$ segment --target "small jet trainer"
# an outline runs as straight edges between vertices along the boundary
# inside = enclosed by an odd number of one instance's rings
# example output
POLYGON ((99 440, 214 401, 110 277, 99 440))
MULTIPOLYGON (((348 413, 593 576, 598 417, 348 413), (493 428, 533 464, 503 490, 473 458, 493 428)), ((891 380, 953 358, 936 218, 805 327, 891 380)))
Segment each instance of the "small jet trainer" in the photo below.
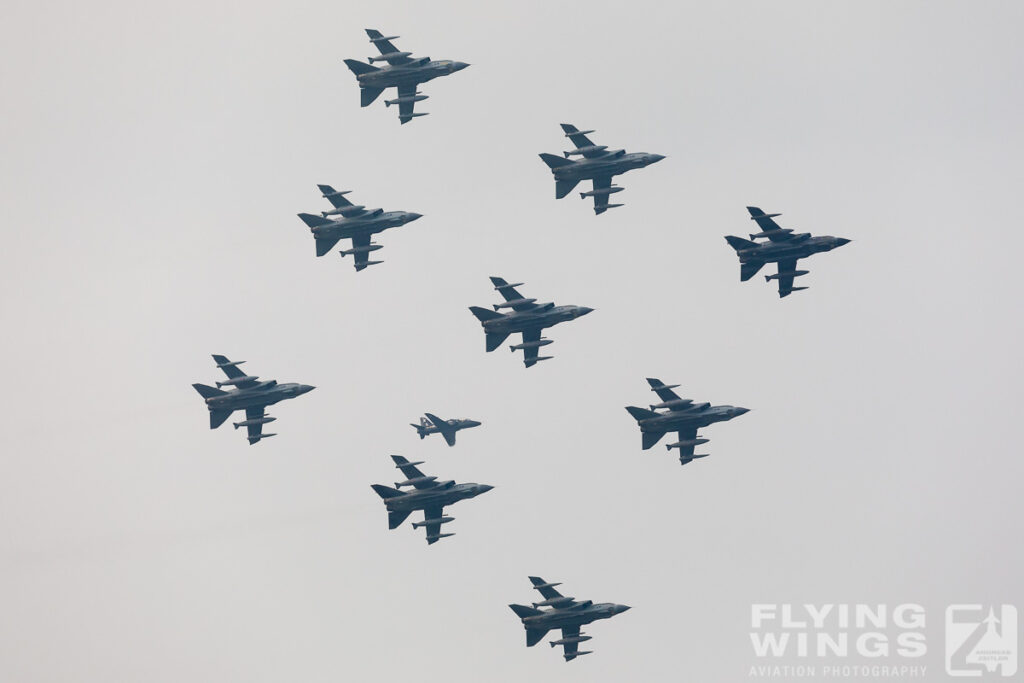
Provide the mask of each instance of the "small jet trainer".
POLYGON ((581 626, 597 620, 609 618, 628 610, 629 606, 611 603, 594 603, 590 600, 578 601, 571 597, 561 595, 554 587, 561 584, 546 582, 538 577, 528 577, 534 586, 543 596, 543 601, 533 603, 531 607, 515 604, 508 605, 520 618, 526 630, 526 645, 531 647, 543 639, 549 630, 561 628, 561 638, 550 642, 551 648, 562 644, 564 658, 567 662, 592 651, 578 651, 579 644, 592 638, 581 633, 581 626), (537 609, 545 606, 551 606, 549 610, 537 609))
POLYGON ((595 214, 600 214, 608 209, 622 206, 622 204, 609 204, 609 195, 622 191, 623 187, 612 185, 613 177, 637 168, 643 168, 664 159, 662 155, 647 153, 627 153, 623 150, 609 150, 603 145, 596 145, 586 136, 594 130, 580 131, 572 124, 561 124, 562 129, 576 146, 573 150, 563 152, 564 157, 545 153, 540 154, 541 159, 550 167, 556 182, 556 199, 565 198, 581 180, 593 180, 592 190, 580 193, 581 198, 593 197, 595 214), (569 158, 576 155, 583 156, 580 160, 574 161, 569 158))
POLYGON ((493 305, 493 311, 479 307, 469 307, 471 311, 482 324, 486 337, 486 352, 494 351, 511 333, 522 333, 522 343, 509 346, 511 351, 524 350, 524 366, 530 367, 543 360, 549 360, 551 356, 538 357, 538 349, 553 342, 541 336, 543 330, 559 323, 572 320, 592 312, 591 308, 572 305, 557 306, 553 303, 538 304, 534 298, 523 298, 516 289, 521 283, 509 284, 502 278, 490 277, 493 286, 505 299, 504 303, 493 305), (498 311, 503 308, 511 308, 512 312, 504 314, 498 311))
POLYGON ((369 253, 381 249, 381 245, 372 242, 372 236, 390 228, 399 227, 421 218, 421 214, 403 211, 384 211, 380 208, 367 210, 363 205, 354 205, 343 196, 351 191, 336 191, 331 185, 318 185, 323 197, 329 200, 334 207, 320 216, 304 213, 297 214, 310 229, 315 239, 317 257, 325 255, 342 239, 351 238, 353 248, 340 250, 340 256, 353 255, 357 272, 384 261, 369 261, 369 253), (327 218, 334 215, 341 215, 336 219, 327 218))
POLYGON ((455 446, 456 432, 460 430, 480 426, 481 422, 469 419, 456 419, 444 420, 431 413, 425 413, 425 417, 420 418, 420 424, 411 424, 416 430, 421 440, 430 434, 441 433, 449 446, 455 446))
POLYGON ((416 117, 428 115, 424 112, 413 112, 415 103, 429 98, 417 90, 417 85, 441 76, 446 76, 466 68, 470 64, 448 60, 433 61, 428 57, 413 59, 410 52, 401 52, 391 43, 400 36, 385 37, 377 30, 365 29, 371 43, 381 52, 380 56, 368 58, 369 64, 346 58, 345 63, 356 76, 360 89, 362 108, 370 105, 386 88, 397 87, 398 96, 394 99, 385 101, 386 106, 398 105, 400 123, 404 124, 416 117), (374 67, 372 62, 388 62, 387 67, 374 67))
POLYGON ((389 529, 395 529, 415 510, 424 510, 424 519, 420 522, 413 522, 413 528, 425 527, 427 544, 432 544, 442 538, 455 535, 453 533, 440 533, 441 525, 453 521, 453 517, 444 516, 444 506, 453 504, 461 500, 473 498, 494 488, 488 485, 472 483, 457 484, 453 481, 437 481, 437 477, 424 475, 416 466, 423 462, 410 462, 402 456, 392 455, 396 468, 400 469, 406 480, 395 483, 395 488, 376 484, 372 485, 373 490, 384 500, 388 513, 389 529), (399 489, 409 485, 415 489, 406 493, 399 489))
POLYGON ((235 410, 245 410, 247 419, 233 424, 234 428, 246 427, 250 446, 275 434, 262 434, 262 426, 277 419, 264 414, 266 406, 299 396, 313 390, 313 386, 294 383, 279 384, 276 380, 258 381, 258 376, 248 375, 237 367, 246 361, 230 361, 224 355, 212 355, 217 367, 223 370, 229 379, 216 382, 216 388, 197 383, 192 385, 204 398, 210 414, 210 428, 215 429, 225 422, 235 410), (235 390, 223 391, 222 386, 234 386, 235 390))
POLYGON ((646 380, 662 402, 650 405, 650 410, 631 406, 625 408, 637 421, 642 433, 642 449, 646 450, 657 444, 668 431, 677 431, 679 440, 666 446, 668 450, 679 449, 681 465, 685 465, 695 459, 706 457, 710 454, 694 454, 695 446, 707 443, 708 439, 698 438, 698 429, 720 421, 727 421, 749 412, 749 409, 725 405, 713 406, 709 403, 695 403, 690 399, 682 399, 672 390, 680 385, 666 385, 657 379, 650 378, 646 380), (655 412, 663 408, 665 412, 655 412))
POLYGON ((778 264, 777 274, 764 276, 767 283, 776 278, 780 297, 786 297, 792 292, 807 289, 807 287, 793 287, 794 277, 805 275, 810 271, 796 269, 798 259, 822 252, 826 252, 849 243, 849 239, 826 236, 813 237, 810 233, 794 234, 792 229, 783 229, 772 219, 782 214, 765 214, 759 207, 746 207, 752 220, 756 221, 762 232, 750 235, 750 240, 732 236, 724 237, 736 251, 741 265, 741 281, 749 281, 766 263, 773 262, 778 264), (768 238, 763 242, 757 242, 757 238, 768 238))

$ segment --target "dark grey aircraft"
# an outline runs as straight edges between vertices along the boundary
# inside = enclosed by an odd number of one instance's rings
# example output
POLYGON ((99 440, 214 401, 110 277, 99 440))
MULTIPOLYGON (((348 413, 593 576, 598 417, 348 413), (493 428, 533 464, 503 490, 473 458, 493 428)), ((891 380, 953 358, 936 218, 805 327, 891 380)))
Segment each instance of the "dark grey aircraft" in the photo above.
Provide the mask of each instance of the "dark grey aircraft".
POLYGON ((597 620, 609 618, 628 610, 629 606, 612 603, 594 603, 590 600, 576 601, 573 597, 563 596, 553 587, 561 584, 546 582, 538 577, 528 577, 545 600, 533 603, 532 607, 514 604, 508 605, 520 618, 526 630, 526 645, 531 647, 543 639, 549 630, 561 628, 561 638, 550 642, 551 648, 562 644, 564 660, 570 661, 591 651, 578 651, 579 644, 592 638, 581 633, 581 626, 597 620), (545 606, 551 606, 549 610, 537 609, 545 606))
POLYGON ((563 153, 564 157, 545 153, 539 155, 550 168, 556 181, 556 199, 564 198, 581 180, 593 180, 593 190, 579 193, 582 198, 593 196, 595 213, 600 214, 610 208, 619 207, 623 204, 609 204, 609 196, 625 189, 612 184, 613 177, 637 168, 643 168, 664 159, 662 155, 646 153, 627 153, 623 150, 609 150, 603 145, 596 145, 586 136, 594 130, 580 131, 572 124, 560 124, 566 135, 576 145, 575 149, 563 153), (575 162, 569 158, 577 155, 583 157, 575 162))
POLYGON ((424 439, 428 434, 441 433, 449 446, 454 446, 456 441, 456 432, 460 430, 480 426, 481 422, 469 419, 454 419, 444 420, 431 413, 425 413, 425 417, 420 419, 420 424, 410 424, 416 429, 420 439, 424 439))
POLYGON ((313 390, 313 386, 294 383, 279 384, 276 380, 260 381, 257 375, 248 375, 237 367, 246 361, 230 361, 224 355, 212 355, 217 367, 223 370, 229 379, 216 382, 217 388, 197 383, 192 385, 204 398, 210 414, 210 428, 215 429, 227 420, 235 410, 245 410, 247 419, 233 424, 235 429, 246 426, 250 445, 276 434, 262 434, 262 425, 277 420, 265 414, 266 406, 299 396, 313 390), (223 391, 222 386, 234 386, 235 390, 223 391))
POLYGON ((678 433, 679 440, 666 446, 669 451, 678 447, 680 454, 680 461, 683 466, 695 459, 706 457, 710 454, 694 454, 695 446, 707 443, 708 439, 698 438, 698 429, 717 422, 727 421, 749 412, 749 409, 725 405, 712 407, 710 403, 695 403, 690 399, 682 399, 672 390, 679 385, 665 385, 659 379, 647 378, 651 388, 659 397, 661 402, 651 405, 649 410, 631 406, 625 408, 637 421, 642 433, 642 449, 646 450, 655 445, 670 430, 678 433), (665 412, 655 412, 663 408, 665 412))
POLYGON ((772 219, 782 214, 765 214, 760 208, 751 206, 746 208, 762 231, 751 235, 749 240, 733 236, 724 237, 736 251, 741 265, 741 281, 750 280, 766 263, 773 262, 778 264, 777 274, 765 276, 766 281, 778 280, 779 297, 784 297, 795 291, 804 290, 808 287, 793 287, 794 277, 805 275, 810 271, 796 269, 798 259, 822 252, 826 252, 849 243, 849 239, 826 236, 813 237, 810 233, 794 234, 792 229, 783 229, 772 219), (757 238, 768 238, 763 242, 757 242, 757 238))
POLYGON ((440 533, 441 524, 453 521, 453 517, 444 516, 444 506, 453 504, 461 500, 473 498, 494 488, 488 485, 472 483, 457 484, 453 481, 437 481, 437 477, 424 475, 416 466, 423 462, 410 462, 402 456, 392 454, 396 466, 407 479, 395 483, 395 488, 376 484, 372 485, 373 490, 384 500, 388 513, 389 529, 395 529, 415 510, 424 510, 424 521, 412 523, 414 529, 422 526, 426 528, 426 540, 430 545, 442 538, 454 535, 454 533, 440 533), (410 485, 414 490, 405 493, 399 489, 410 485))
POLYGON ((392 211, 386 212, 381 209, 367 209, 361 205, 354 205, 343 196, 351 191, 337 191, 329 185, 318 185, 323 197, 330 201, 334 207, 320 216, 304 213, 297 214, 310 229, 315 239, 317 257, 323 256, 332 249, 339 240, 352 238, 352 248, 340 251, 341 256, 353 255, 357 272, 383 261, 368 261, 370 252, 381 249, 382 245, 372 243, 372 236, 388 229, 405 225, 420 218, 421 214, 403 211, 392 211), (335 219, 327 218, 335 215, 341 216, 335 219))
POLYGON ((378 48, 382 55, 368 58, 369 64, 346 58, 345 63, 356 76, 360 87, 362 108, 368 106, 387 88, 397 87, 397 98, 385 101, 386 106, 398 105, 400 122, 403 124, 418 116, 426 116, 424 112, 413 113, 415 103, 429 98, 417 90, 417 85, 441 76, 446 76, 465 68, 470 64, 448 60, 432 61, 429 57, 413 58, 410 52, 401 52, 391 43, 400 36, 385 37, 378 30, 366 29, 370 42, 378 48), (374 67, 372 62, 388 62, 387 67, 374 67))
POLYGON ((522 333, 522 343, 509 346, 512 352, 523 349, 525 366, 530 367, 540 361, 547 360, 552 356, 538 357, 538 349, 553 342, 541 336, 543 329, 586 315, 594 309, 572 305, 557 306, 553 303, 536 303, 536 299, 524 297, 515 289, 523 283, 508 284, 503 278, 490 277, 494 287, 505 299, 504 303, 493 305, 493 311, 479 307, 470 307, 471 311, 482 324, 486 337, 486 352, 494 351, 511 333, 522 333), (511 308, 512 312, 504 314, 499 312, 503 308, 511 308))

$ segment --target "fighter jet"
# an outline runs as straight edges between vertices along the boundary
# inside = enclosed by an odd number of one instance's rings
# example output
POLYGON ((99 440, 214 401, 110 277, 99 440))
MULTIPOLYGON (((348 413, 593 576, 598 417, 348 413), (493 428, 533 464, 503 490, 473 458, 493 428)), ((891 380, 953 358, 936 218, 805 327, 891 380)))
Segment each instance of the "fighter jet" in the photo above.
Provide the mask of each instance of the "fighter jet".
POLYGON ((666 446, 668 450, 679 449, 681 465, 685 465, 695 459, 706 457, 710 454, 694 454, 695 446, 707 443, 708 439, 698 438, 698 429, 720 421, 727 421, 749 412, 749 409, 725 405, 713 406, 709 403, 695 403, 690 399, 682 399, 672 390, 680 385, 665 385, 659 379, 647 378, 650 388, 662 399, 659 403, 650 405, 650 410, 631 406, 625 408, 637 421, 642 433, 642 449, 646 450, 657 444, 668 431, 674 431, 678 433, 679 440, 666 446), (665 412, 656 412, 663 408, 665 412))
POLYGON ((794 277, 805 275, 810 271, 796 269, 798 260, 820 252, 826 252, 849 243, 849 239, 827 236, 812 237, 810 233, 794 234, 792 229, 783 229, 772 219, 782 214, 765 214, 760 208, 751 206, 746 208, 761 229, 759 233, 751 234, 749 240, 733 236, 725 236, 726 241, 736 250, 741 266, 741 281, 749 281, 766 263, 773 262, 778 264, 777 274, 764 276, 767 283, 776 278, 780 297, 786 297, 792 292, 807 289, 807 287, 793 287, 794 277), (757 238, 768 238, 763 242, 757 242, 757 238))
POLYGON ((529 576, 534 588, 540 592, 544 600, 533 603, 531 607, 515 604, 508 605, 520 618, 526 630, 526 645, 531 647, 544 638, 550 629, 561 629, 561 638, 550 642, 551 648, 562 644, 564 658, 567 662, 592 651, 578 651, 579 644, 592 638, 582 634, 580 627, 597 620, 609 618, 628 610, 629 606, 611 603, 594 603, 590 600, 578 601, 571 597, 561 595, 554 587, 561 584, 545 582, 542 578, 529 576), (544 606, 551 606, 549 610, 537 609, 544 606))
POLYGON ((379 260, 373 261, 368 260, 370 252, 380 250, 383 246, 372 242, 372 236, 388 229, 405 225, 420 218, 421 214, 403 211, 384 212, 381 208, 367 210, 363 205, 354 205, 343 196, 351 191, 337 191, 329 185, 318 185, 323 197, 329 200, 334 207, 320 216, 304 213, 297 214, 310 229, 315 239, 317 257, 325 255, 342 239, 351 238, 353 248, 339 251, 342 258, 353 254, 356 272, 383 262, 379 260), (339 214, 337 219, 327 218, 339 214))
POLYGON ((612 185, 613 177, 637 168, 643 168, 664 159, 663 155, 647 153, 627 153, 623 150, 608 150, 607 146, 595 144, 586 136, 594 130, 580 131, 572 124, 560 124, 566 135, 576 145, 575 149, 563 152, 564 158, 545 153, 540 154, 541 159, 550 167, 556 182, 556 200, 565 197, 581 180, 593 180, 592 190, 580 193, 581 198, 594 197, 594 212, 599 215, 608 209, 622 206, 622 204, 609 204, 609 195, 622 191, 623 187, 612 185), (570 157, 579 155, 583 158, 574 162, 570 157))
POLYGON ((448 60, 433 61, 428 57, 413 59, 410 52, 401 52, 391 43, 400 36, 385 37, 377 30, 365 29, 370 41, 381 52, 380 56, 368 58, 369 64, 346 58, 345 63, 356 76, 360 87, 362 108, 368 106, 388 87, 397 87, 398 96, 394 99, 385 101, 386 106, 398 105, 400 121, 403 125, 415 117, 428 115, 424 112, 413 112, 415 103, 429 98, 417 90, 417 85, 441 76, 446 76, 466 68, 470 64, 448 60), (372 62, 388 62, 387 67, 374 67, 372 62))
POLYGON ((538 304, 534 298, 523 298, 516 288, 524 283, 509 284, 502 278, 490 277, 494 287, 505 299, 504 303, 493 305, 493 311, 479 307, 469 307, 471 311, 482 324, 486 337, 486 352, 492 352, 512 333, 522 333, 522 343, 509 346, 511 351, 524 350, 524 366, 530 367, 543 360, 549 360, 551 356, 538 357, 538 349, 553 342, 541 336, 543 329, 586 315, 594 309, 572 305, 557 306, 553 303, 538 304), (511 308, 512 312, 503 314, 498 311, 503 308, 511 308))
POLYGON ((431 413, 425 413, 425 417, 420 418, 420 424, 411 424, 416 430, 421 440, 430 434, 441 433, 449 446, 455 446, 456 432, 460 430, 480 426, 481 422, 469 419, 456 419, 444 420, 431 413))
POLYGON ((413 522, 413 528, 425 527, 427 544, 432 544, 442 538, 455 535, 453 533, 440 533, 441 525, 453 521, 453 517, 444 516, 444 506, 453 504, 461 500, 472 498, 491 490, 492 486, 473 483, 457 484, 453 481, 437 481, 437 477, 424 475, 416 466, 423 462, 410 462, 402 456, 392 455, 396 468, 400 469, 406 480, 395 483, 395 488, 377 484, 372 485, 373 490, 384 500, 388 513, 389 529, 395 529, 415 510, 424 510, 424 519, 420 522, 413 522), (399 489, 409 485, 415 489, 406 493, 399 489))
POLYGON ((246 427, 249 445, 277 434, 262 434, 263 425, 277 420, 265 414, 266 406, 299 396, 313 390, 313 386, 295 383, 279 384, 276 380, 260 381, 257 375, 248 375, 237 367, 246 361, 230 361, 224 355, 213 355, 216 366, 224 371, 228 379, 216 382, 216 388, 197 383, 192 385, 205 400, 210 416, 210 428, 215 429, 225 422, 234 411, 245 409, 246 419, 233 424, 234 428, 246 427), (223 391, 223 386, 234 386, 235 390, 223 391))

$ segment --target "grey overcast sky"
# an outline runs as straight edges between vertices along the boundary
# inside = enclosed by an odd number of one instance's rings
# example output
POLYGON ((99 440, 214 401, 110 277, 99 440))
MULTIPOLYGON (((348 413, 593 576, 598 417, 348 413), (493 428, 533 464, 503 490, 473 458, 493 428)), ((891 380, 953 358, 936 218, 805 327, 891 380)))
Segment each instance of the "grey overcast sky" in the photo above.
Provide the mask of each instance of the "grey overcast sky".
POLYGON ((0 33, 0 194, 3 213, 0 474, 0 680, 24 682, 537 681, 748 681, 751 603, 919 603, 928 609, 928 666, 940 681, 944 606, 959 602, 1024 603, 1021 314, 1024 5, 1018 2, 322 2, 6 2, 0 33), (526 282, 525 296, 595 307, 595 314, 552 330, 554 360, 527 371, 505 348, 485 355, 482 331, 466 307, 494 303, 489 274, 526 282), (400 127, 393 108, 359 108, 356 82, 341 60, 372 55, 364 27, 400 35, 399 49, 472 63, 469 69, 425 85, 427 116, 400 127), (597 217, 576 195, 555 202, 552 178, 536 153, 567 150, 559 122, 597 129, 595 143, 668 155, 667 161, 623 177, 625 207, 597 217), (809 290, 783 300, 760 278, 740 284, 738 262, 722 235, 751 232, 746 204, 781 213, 783 226, 853 239, 849 246, 807 261, 809 290), (455 537, 427 548, 420 530, 387 531, 385 509, 368 484, 394 481, 391 452, 424 461, 427 474, 496 485, 494 492, 453 508, 455 537), (312 238, 295 214, 323 209, 316 182, 351 190, 357 203, 424 213, 423 220, 381 236, 385 264, 359 274, 334 254, 316 260, 312 238), (210 353, 224 353, 261 377, 315 384, 317 391, 274 408, 276 438, 252 447, 231 426, 210 432, 203 403, 189 383, 217 380, 210 353), (704 430, 712 457, 682 468, 660 446, 645 453, 625 406, 650 403, 646 376, 682 384, 683 396, 752 408, 748 415, 704 430), (567 595, 634 605, 633 611, 589 627, 595 654, 567 665, 546 645, 526 650, 521 626, 506 604, 533 600, 528 573, 563 582, 567 595), (450 450, 436 437, 420 442, 408 424, 425 411, 483 420, 450 450))

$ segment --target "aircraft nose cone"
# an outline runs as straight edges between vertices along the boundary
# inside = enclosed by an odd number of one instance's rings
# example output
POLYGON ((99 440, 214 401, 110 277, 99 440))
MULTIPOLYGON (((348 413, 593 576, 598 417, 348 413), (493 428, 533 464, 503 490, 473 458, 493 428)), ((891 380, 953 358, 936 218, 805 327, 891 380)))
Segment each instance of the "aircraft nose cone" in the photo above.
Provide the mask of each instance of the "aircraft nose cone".
POLYGON ((485 493, 493 489, 494 487, 495 486, 487 485, 482 485, 480 486, 481 490, 481 493, 485 493))
POLYGON ((850 239, 842 238, 838 238, 837 241, 837 246, 842 246, 847 244, 851 242, 851 240, 850 239))
POLYGON ((736 408, 735 414, 738 416, 748 413, 750 409, 739 407, 741 408, 736 408))
POLYGON ((580 307, 579 310, 579 315, 581 316, 586 315, 593 311, 594 309, 586 307, 580 307))
POLYGON ((652 155, 651 156, 651 163, 656 163, 666 158, 666 156, 662 155, 654 154, 652 155))
POLYGON ((405 222, 411 222, 417 220, 422 217, 422 214, 415 213, 413 212, 409 212, 411 213, 407 213, 407 221, 405 222))
POLYGON ((455 62, 453 66, 454 66, 454 71, 459 71, 464 69, 471 65, 470 64, 462 62, 455 62))
POLYGON ((309 392, 315 389, 317 387, 310 385, 302 385, 300 389, 300 394, 304 394, 309 392))
POLYGON ((613 609, 616 614, 624 612, 629 610, 632 607, 625 605, 615 605, 617 606, 613 609))

